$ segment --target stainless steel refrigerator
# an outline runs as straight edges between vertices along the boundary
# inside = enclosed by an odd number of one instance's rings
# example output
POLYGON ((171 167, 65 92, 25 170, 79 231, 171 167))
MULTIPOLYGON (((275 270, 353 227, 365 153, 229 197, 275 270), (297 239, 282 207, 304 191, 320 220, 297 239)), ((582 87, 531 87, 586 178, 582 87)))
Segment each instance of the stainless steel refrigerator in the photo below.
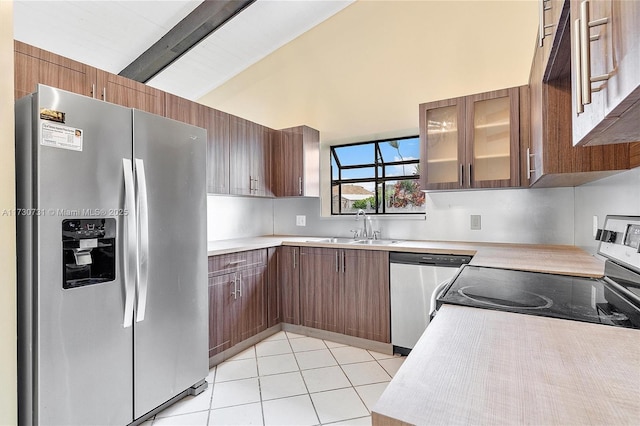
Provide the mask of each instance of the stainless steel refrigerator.
POLYGON ((206 131, 194 126, 41 85, 35 93, 16 102, 16 125, 19 328, 19 423, 50 425, 128 424, 139 421, 166 403, 205 389, 208 370, 208 310, 206 225, 206 131))

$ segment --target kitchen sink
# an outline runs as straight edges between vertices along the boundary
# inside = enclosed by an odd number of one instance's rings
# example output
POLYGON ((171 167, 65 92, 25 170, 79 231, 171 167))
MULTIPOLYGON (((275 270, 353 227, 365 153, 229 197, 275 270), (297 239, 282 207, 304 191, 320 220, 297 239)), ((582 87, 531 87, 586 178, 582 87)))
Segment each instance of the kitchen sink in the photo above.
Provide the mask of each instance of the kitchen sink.
POLYGON ((353 242, 353 244, 368 245, 389 245, 399 243, 402 241, 396 240, 388 240, 384 239, 372 240, 366 239, 368 240, 358 240, 353 242))
POLYGON ((402 242, 398 240, 377 239, 379 240, 361 239, 356 239, 344 237, 332 237, 328 238, 313 240, 308 240, 307 242, 327 243, 342 244, 372 245, 389 245, 402 242))
POLYGON ((344 237, 330 237, 332 238, 327 238, 316 240, 308 240, 308 242, 328 243, 345 244, 350 244, 359 241, 352 238, 344 237))

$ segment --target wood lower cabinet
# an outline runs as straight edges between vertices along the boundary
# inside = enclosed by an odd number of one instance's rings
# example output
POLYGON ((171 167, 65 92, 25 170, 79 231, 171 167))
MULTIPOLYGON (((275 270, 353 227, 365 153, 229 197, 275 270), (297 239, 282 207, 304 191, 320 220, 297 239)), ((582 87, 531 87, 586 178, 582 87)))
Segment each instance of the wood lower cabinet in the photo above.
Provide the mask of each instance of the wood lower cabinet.
POLYGON ((267 327, 272 327, 282 322, 282 286, 278 279, 279 268, 281 253, 279 249, 280 248, 272 247, 267 249, 267 267, 268 271, 267 292, 268 303, 267 312, 267 327))
POLYGON ((210 333, 209 356, 211 357, 265 330, 268 322, 267 311, 267 283, 268 279, 267 268, 267 250, 254 250, 250 251, 209 257, 209 327, 210 333))
POLYGON ((390 344, 390 317, 388 252, 363 250, 351 250, 302 247, 300 251, 300 295, 301 325, 382 342, 390 344))
POLYGON ((384 251, 344 250, 344 254, 345 334, 366 339, 384 342, 390 342, 390 296, 389 273, 389 253, 384 251))
POLYGON ((278 255, 278 280, 280 284, 281 291, 282 311, 282 321, 286 323, 297 325, 301 325, 300 308, 300 247, 282 246, 277 249, 278 255))
POLYGON ((235 274, 225 274, 217 276, 209 276, 208 283, 209 305, 209 358, 232 347, 239 339, 239 329, 235 325, 238 321, 238 313, 240 305, 235 302, 233 294, 235 287, 235 274))
POLYGON ((343 270, 342 266, 344 250, 338 249, 314 248, 301 247, 300 252, 300 288, 301 322, 303 326, 311 327, 338 333, 344 333, 344 309, 343 270))

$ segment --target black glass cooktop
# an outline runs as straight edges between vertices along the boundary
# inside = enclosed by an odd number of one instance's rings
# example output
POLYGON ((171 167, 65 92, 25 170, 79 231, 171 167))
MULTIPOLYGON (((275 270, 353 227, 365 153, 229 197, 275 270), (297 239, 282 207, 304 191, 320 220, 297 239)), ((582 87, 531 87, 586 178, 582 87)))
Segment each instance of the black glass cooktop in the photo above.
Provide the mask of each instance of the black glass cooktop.
POLYGON ((618 291, 603 280, 589 278, 568 276, 465 265, 442 296, 438 300, 438 304, 447 303, 527 314, 574 320, 640 329, 640 310, 618 291))

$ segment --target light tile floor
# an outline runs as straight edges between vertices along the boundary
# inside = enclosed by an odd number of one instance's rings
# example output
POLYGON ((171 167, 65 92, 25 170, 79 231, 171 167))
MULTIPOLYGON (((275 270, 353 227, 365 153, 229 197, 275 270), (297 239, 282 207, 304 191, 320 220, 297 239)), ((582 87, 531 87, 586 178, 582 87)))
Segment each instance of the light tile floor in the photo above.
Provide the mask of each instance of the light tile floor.
POLYGON ((180 425, 204 426, 209 425, 371 425, 371 409, 395 373, 404 361, 404 357, 388 355, 318 339, 281 331, 212 369, 207 379, 210 387, 197 397, 189 396, 156 415, 154 419, 145 422, 145 426, 180 425))

